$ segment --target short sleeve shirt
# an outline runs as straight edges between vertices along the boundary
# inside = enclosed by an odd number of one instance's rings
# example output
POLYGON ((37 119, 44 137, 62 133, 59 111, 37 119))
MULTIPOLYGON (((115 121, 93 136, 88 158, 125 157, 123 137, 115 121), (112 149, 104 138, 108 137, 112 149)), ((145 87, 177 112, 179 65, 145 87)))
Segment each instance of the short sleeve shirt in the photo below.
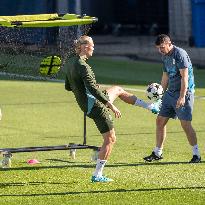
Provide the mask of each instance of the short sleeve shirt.
POLYGON ((194 85, 194 80, 193 69, 191 61, 187 53, 184 49, 174 46, 173 51, 170 55, 162 56, 163 66, 163 71, 166 72, 167 72, 169 78, 168 89, 169 91, 174 92, 179 92, 181 88, 181 80, 180 69, 188 69, 188 91, 189 91, 193 93, 194 91, 195 83, 194 85))

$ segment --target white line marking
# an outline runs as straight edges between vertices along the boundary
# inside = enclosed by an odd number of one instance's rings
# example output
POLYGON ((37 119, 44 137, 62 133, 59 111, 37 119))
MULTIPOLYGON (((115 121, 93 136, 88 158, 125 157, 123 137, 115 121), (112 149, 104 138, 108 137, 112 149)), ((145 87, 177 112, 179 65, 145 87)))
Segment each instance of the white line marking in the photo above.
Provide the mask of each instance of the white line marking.
MULTIPOLYGON (((57 82, 64 83, 65 81, 63 80, 51 78, 48 77, 34 76, 19 74, 10 73, 4 72, 0 72, 0 75, 4 76, 15 77, 24 79, 39 80, 53 82, 57 82)), ((141 92, 145 93, 145 90, 144 89, 132 88, 123 87, 125 90, 130 91, 141 92)), ((195 96, 196 99, 200 99, 205 100, 205 96, 195 96)), ((110 87, 113 85, 109 85, 101 84, 102 87, 110 87)))
POLYGON ((31 80, 40 80, 44 81, 57 82, 64 82, 64 80, 56 79, 47 77, 39 76, 33 76, 21 74, 17 74, 4 72, 0 72, 1 77, 2 76, 6 76, 19 78, 31 80))

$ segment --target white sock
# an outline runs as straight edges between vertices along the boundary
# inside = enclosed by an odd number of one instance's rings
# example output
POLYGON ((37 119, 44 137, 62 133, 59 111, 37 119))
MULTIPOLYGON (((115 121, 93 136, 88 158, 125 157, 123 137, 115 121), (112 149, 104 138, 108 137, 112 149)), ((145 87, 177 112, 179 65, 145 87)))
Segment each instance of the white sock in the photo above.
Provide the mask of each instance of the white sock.
POLYGON ((197 144, 192 147, 193 151, 193 155, 198 155, 196 156, 200 157, 199 149, 197 144))
POLYGON ((102 176, 102 172, 105 165, 107 161, 108 160, 103 160, 97 159, 96 169, 94 173, 92 174, 97 177, 101 177, 102 176))
POLYGON ((156 147, 154 148, 154 152, 159 158, 162 154, 162 152, 163 148, 156 147))
POLYGON ((138 99, 136 100, 134 105, 137 106, 150 110, 154 107, 153 106, 151 103, 147 103, 144 101, 140 99, 138 99))

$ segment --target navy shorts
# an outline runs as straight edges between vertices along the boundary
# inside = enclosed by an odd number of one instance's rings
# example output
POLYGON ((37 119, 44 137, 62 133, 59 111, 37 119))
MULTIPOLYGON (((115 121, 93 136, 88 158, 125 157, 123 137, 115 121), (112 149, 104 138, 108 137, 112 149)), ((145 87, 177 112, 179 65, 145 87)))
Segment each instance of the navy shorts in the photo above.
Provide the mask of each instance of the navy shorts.
POLYGON ((175 119, 177 118, 180 120, 190 121, 192 120, 192 116, 194 100, 194 94, 188 91, 185 97, 185 102, 184 106, 180 107, 181 108, 176 108, 176 104, 180 94, 179 92, 174 92, 166 91, 164 95, 162 101, 162 105, 159 114, 159 116, 171 118, 175 119))

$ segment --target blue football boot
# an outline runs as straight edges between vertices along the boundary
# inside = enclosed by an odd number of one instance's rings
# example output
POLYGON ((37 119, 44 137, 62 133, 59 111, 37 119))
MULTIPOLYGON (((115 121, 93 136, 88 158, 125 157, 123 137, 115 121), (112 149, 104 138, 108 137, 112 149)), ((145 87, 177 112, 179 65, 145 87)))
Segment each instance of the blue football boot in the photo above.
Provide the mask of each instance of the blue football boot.
POLYGON ((152 106, 151 111, 153 114, 158 114, 160 110, 162 102, 162 100, 160 99, 158 100, 157 101, 152 103, 151 106, 152 106))
POLYGON ((104 176, 99 177, 93 176, 91 178, 91 182, 108 182, 115 181, 112 179, 108 178, 104 176))

